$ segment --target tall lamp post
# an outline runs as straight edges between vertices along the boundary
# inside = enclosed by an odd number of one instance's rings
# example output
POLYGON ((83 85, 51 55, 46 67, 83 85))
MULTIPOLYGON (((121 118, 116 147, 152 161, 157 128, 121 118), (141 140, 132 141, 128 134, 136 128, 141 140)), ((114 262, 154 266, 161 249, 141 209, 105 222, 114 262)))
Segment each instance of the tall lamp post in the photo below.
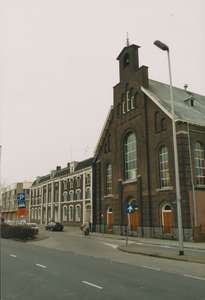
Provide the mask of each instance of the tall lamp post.
POLYGON ((180 200, 181 202, 180 189, 179 173, 178 162, 177 143, 176 137, 175 118, 173 100, 172 84, 171 73, 170 57, 169 52, 169 47, 163 43, 158 40, 157 40, 153 43, 162 50, 167 51, 168 59, 169 72, 170 86, 170 92, 172 115, 172 125, 173 135, 174 155, 175 171, 176 191, 177 209, 178 225, 179 245, 179 255, 184 255, 183 244, 183 239, 182 224, 181 205, 180 200))

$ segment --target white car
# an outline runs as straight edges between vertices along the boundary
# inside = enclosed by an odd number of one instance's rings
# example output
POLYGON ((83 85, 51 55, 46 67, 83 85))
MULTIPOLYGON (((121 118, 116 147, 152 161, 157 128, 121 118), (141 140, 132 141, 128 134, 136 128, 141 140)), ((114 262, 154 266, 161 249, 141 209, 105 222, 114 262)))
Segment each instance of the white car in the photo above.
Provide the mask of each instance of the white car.
POLYGON ((35 223, 26 223, 26 227, 33 229, 35 229, 36 234, 37 234, 39 230, 37 224, 35 223))

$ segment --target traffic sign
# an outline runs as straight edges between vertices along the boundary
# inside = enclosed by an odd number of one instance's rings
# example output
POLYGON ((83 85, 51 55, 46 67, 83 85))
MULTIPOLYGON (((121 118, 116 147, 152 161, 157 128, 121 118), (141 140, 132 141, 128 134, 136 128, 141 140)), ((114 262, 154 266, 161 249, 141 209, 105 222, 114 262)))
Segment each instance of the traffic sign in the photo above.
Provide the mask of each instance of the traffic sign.
POLYGON ((20 201, 22 202, 18 202, 18 209, 25 209, 26 207, 26 202, 24 201, 20 201))
POLYGON ((25 193, 18 193, 17 196, 17 200, 18 202, 25 201, 25 193))
POLYGON ((131 204, 127 204, 126 207, 126 213, 134 213, 134 211, 135 205, 131 204))
POLYGON ((17 209, 17 216, 27 215, 27 209, 17 209))

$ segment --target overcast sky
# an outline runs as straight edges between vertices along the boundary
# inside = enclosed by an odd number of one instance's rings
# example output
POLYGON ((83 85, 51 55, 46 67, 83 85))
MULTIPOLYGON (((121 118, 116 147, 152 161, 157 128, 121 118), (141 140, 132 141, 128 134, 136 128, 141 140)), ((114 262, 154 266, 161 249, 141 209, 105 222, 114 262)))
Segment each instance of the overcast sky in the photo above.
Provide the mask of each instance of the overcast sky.
POLYGON ((165 0, 22 0, 1 0, 0 16, 1 22, 0 48, 1 58, 0 84, 1 108, 1 179, 4 185, 27 180, 35 181, 36 177, 46 175, 57 166, 65 167, 69 161, 80 161, 92 156, 109 109, 113 102, 113 88, 119 81, 119 66, 116 57, 126 45, 126 33, 129 33, 130 44, 135 44, 141 46, 139 53, 139 64, 149 66, 149 78, 169 84, 167 54, 152 44, 157 39, 167 44, 170 50, 173 85, 183 89, 183 84, 188 83, 188 90, 205 95, 205 17, 205 0, 200 0, 165 0))

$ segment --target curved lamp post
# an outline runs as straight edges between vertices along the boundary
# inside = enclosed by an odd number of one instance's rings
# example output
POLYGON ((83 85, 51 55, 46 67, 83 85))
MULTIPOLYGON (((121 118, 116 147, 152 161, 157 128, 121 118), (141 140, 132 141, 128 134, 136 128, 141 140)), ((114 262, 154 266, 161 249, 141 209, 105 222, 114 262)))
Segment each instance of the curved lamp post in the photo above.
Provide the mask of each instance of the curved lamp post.
POLYGON ((163 43, 158 40, 157 40, 153 43, 162 50, 167 51, 168 59, 169 72, 170 86, 170 95, 172 114, 172 125, 173 135, 174 155, 175 171, 176 191, 177 209, 178 225, 179 245, 179 255, 184 255, 183 244, 182 222, 181 207, 180 185, 179 176, 178 160, 177 145, 176 135, 175 120, 174 108, 173 99, 172 85, 171 72, 170 58, 169 51, 169 47, 163 43))

